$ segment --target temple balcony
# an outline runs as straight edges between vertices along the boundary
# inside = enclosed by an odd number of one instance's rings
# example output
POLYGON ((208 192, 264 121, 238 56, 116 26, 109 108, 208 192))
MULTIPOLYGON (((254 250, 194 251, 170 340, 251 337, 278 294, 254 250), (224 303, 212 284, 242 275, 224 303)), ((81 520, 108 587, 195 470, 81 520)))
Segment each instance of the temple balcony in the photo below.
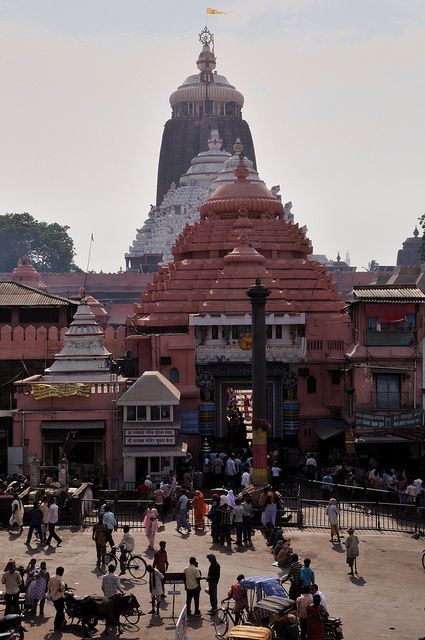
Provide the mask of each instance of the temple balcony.
MULTIPOLYGON (((242 348, 239 341, 232 339, 228 345, 225 341, 216 340, 214 341, 207 341, 203 344, 198 344, 196 348, 196 363, 201 364, 219 362, 252 362, 252 348, 242 348)), ((306 360, 306 343, 305 338, 301 337, 294 340, 268 340, 266 346, 266 354, 267 362, 301 362, 306 360)))

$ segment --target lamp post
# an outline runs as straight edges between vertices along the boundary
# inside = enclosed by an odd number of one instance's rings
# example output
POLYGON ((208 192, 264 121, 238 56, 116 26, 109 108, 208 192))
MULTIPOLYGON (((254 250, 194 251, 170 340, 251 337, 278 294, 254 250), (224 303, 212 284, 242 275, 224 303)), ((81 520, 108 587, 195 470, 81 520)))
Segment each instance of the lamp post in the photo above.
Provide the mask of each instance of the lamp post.
POLYGON ((258 277, 255 284, 248 289, 247 294, 251 301, 252 315, 252 391, 253 419, 252 423, 253 431, 252 451, 253 455, 253 482, 257 485, 263 485, 267 483, 267 436, 269 425, 267 420, 266 381, 266 338, 265 307, 267 298, 270 294, 270 290, 262 284, 258 277))

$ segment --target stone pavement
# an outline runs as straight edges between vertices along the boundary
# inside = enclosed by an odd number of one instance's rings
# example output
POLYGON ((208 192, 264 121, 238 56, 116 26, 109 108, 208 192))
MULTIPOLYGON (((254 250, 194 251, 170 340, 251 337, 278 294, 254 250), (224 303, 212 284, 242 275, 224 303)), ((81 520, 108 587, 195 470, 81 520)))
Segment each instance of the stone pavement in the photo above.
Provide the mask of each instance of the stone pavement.
MULTIPOLYGON (((352 579, 347 575, 344 547, 331 546, 328 531, 288 529, 294 549, 302 559, 307 556, 311 558, 316 580, 328 603, 331 615, 342 617, 346 640, 380 639, 419 640, 425 636, 425 621, 424 602, 425 573, 421 564, 421 553, 425 545, 424 540, 417 541, 406 535, 391 533, 358 533, 360 541, 359 577, 352 579)), ((189 556, 195 555, 205 576, 208 566, 207 553, 215 552, 221 566, 220 599, 226 597, 228 588, 238 573, 243 573, 247 576, 281 574, 272 564, 272 557, 261 534, 257 532, 253 539, 254 546, 241 552, 230 552, 217 545, 212 546, 209 534, 179 535, 175 529, 175 523, 171 522, 157 535, 157 540, 166 539, 171 571, 182 571, 187 564, 189 556)), ((95 568, 95 550, 90 531, 63 529, 60 534, 64 544, 56 550, 55 545, 46 551, 40 551, 35 544, 29 549, 23 543, 26 537, 0 532, 3 567, 11 556, 25 566, 31 557, 47 561, 48 570, 53 574, 57 565, 64 565, 66 582, 75 588, 78 594, 100 594, 101 576, 95 568)), ((121 640, 175 640, 170 604, 162 609, 161 617, 146 615, 141 618, 138 629, 125 628, 121 640)), ((66 640, 66 636, 83 636, 79 628, 71 627, 63 634, 53 631, 53 606, 46 604, 46 618, 28 618, 26 640, 66 640)), ((206 583, 202 583, 201 604, 202 617, 189 619, 188 640, 194 640, 202 632, 202 640, 215 639, 214 628, 206 611, 210 608, 208 595, 204 591, 206 583)), ((126 590, 134 590, 144 612, 151 608, 146 580, 138 584, 129 579, 122 582, 126 590)), ((135 530, 136 552, 142 552, 148 561, 150 557, 146 552, 146 540, 143 531, 135 530)), ((184 587, 180 584, 181 595, 176 597, 176 609, 180 609, 184 602, 184 587)), ((99 630, 95 637, 103 636, 103 623, 99 623, 99 630)), ((116 532, 115 541, 120 541, 121 532, 116 532)))

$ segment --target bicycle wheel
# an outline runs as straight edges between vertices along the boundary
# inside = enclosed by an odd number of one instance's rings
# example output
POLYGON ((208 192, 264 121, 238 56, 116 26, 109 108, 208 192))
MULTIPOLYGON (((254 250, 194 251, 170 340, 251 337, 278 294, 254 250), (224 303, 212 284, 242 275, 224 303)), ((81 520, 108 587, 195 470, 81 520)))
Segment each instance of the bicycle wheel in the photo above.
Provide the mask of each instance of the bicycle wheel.
POLYGON ((214 626, 217 637, 224 637, 228 630, 229 626, 229 618, 227 610, 223 608, 221 608, 216 611, 214 618, 214 626))
POLYGON ((136 579, 142 579, 146 573, 147 568, 147 564, 145 560, 139 555, 134 555, 130 557, 127 563, 127 568, 130 574, 136 579))
POLYGON ((104 556, 104 562, 106 567, 107 567, 111 564, 115 565, 114 566, 114 571, 116 570, 118 561, 117 562, 117 558, 115 554, 111 552, 107 552, 104 556))
POLYGON ((132 609, 134 610, 129 610, 123 614, 125 619, 130 625, 135 626, 138 624, 140 617, 140 611, 137 609, 132 609))
POLYGON ((422 565, 425 571, 425 552, 424 550, 422 557, 422 565))

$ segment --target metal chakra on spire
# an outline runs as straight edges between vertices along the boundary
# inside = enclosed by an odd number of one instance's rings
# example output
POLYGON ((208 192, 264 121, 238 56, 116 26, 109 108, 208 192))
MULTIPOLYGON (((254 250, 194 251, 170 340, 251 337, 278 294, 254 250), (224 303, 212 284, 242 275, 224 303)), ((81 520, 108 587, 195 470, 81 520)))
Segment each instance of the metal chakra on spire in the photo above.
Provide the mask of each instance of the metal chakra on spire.
POLYGON ((208 28, 206 25, 199 35, 199 41, 200 41, 202 45, 213 45, 214 43, 214 37, 212 33, 208 28))

